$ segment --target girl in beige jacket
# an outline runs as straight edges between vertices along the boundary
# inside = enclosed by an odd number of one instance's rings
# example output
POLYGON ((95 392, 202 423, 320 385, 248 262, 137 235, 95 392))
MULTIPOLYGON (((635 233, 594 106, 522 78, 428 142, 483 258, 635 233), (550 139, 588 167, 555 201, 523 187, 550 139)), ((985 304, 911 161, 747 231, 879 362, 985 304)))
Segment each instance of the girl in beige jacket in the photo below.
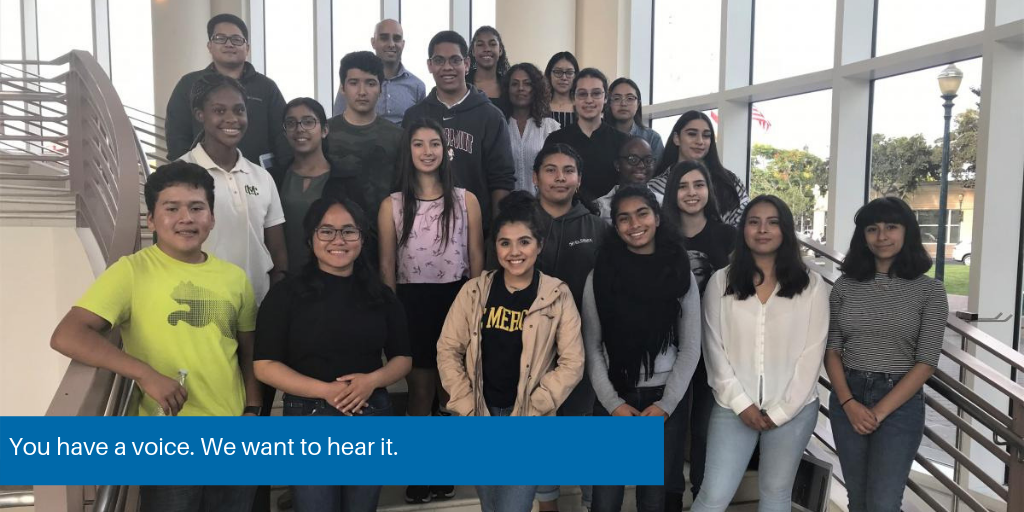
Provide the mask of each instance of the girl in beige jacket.
MULTIPOLYGON (((438 368, 443 388, 451 395, 447 407, 461 416, 552 416, 583 377, 584 354, 580 317, 568 286, 558 279, 540 273, 534 266, 541 247, 540 224, 535 200, 526 192, 516 191, 502 201, 493 228, 500 270, 488 272, 464 284, 448 314, 437 345, 438 368)), ((483 511, 528 511, 532 506, 535 486, 477 486, 483 511)))

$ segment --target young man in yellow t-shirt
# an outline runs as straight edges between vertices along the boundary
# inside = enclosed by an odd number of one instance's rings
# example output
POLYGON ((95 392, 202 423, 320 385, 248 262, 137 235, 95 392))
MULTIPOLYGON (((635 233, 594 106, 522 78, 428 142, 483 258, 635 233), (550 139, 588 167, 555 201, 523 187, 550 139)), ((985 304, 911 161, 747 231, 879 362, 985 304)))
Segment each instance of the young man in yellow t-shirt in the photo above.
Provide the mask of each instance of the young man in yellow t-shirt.
MULTIPOLYGON (((156 244, 111 264, 62 320, 51 337, 51 347, 81 363, 109 370, 134 380, 144 393, 138 409, 138 415, 236 416, 260 414, 260 388, 252 369, 256 306, 252 287, 242 269, 203 252, 202 246, 213 226, 214 181, 201 166, 179 161, 160 167, 148 180, 144 188, 149 227, 156 233, 156 244), (124 352, 108 342, 103 335, 113 327, 121 327, 124 352), (181 373, 186 373, 184 386, 178 382, 181 373)), ((214 510, 249 510, 255 487, 160 486, 142 488, 142 510, 198 511, 200 506, 214 510)))

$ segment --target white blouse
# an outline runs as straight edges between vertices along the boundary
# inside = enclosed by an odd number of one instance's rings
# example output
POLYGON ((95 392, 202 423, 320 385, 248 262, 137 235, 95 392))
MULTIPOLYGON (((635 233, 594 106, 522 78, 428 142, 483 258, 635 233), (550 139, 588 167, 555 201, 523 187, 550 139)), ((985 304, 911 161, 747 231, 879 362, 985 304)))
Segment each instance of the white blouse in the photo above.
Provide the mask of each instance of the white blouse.
POLYGON ((764 305, 755 294, 741 301, 734 295, 723 295, 726 288, 729 266, 711 276, 704 295, 704 327, 703 352, 708 374, 708 382, 718 404, 739 414, 752 404, 765 411, 776 425, 780 426, 792 419, 802 408, 817 399, 817 382, 822 364, 829 324, 829 291, 827 285, 816 272, 809 271, 810 283, 803 292, 791 298, 778 297, 779 285, 764 305))
POLYGON ((559 123, 552 118, 544 118, 538 128, 533 118, 528 119, 524 132, 520 133, 517 121, 512 117, 508 117, 508 126, 511 146, 515 167, 515 175, 516 181, 515 190, 524 190, 532 194, 536 191, 533 182, 533 166, 535 157, 543 147, 547 136, 560 129, 559 123))

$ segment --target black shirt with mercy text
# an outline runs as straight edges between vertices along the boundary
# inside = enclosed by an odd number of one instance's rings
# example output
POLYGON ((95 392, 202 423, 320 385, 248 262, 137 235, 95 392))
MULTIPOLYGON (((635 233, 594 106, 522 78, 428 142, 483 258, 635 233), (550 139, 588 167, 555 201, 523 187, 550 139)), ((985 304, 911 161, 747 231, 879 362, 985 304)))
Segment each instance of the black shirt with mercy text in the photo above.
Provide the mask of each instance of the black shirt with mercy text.
POLYGON ((537 296, 539 277, 539 272, 535 269, 532 282, 527 288, 512 293, 508 290, 504 281, 504 271, 498 270, 492 284, 481 321, 481 348, 483 375, 483 394, 488 407, 510 407, 515 404, 520 372, 520 361, 523 349, 522 334, 525 317, 537 296))

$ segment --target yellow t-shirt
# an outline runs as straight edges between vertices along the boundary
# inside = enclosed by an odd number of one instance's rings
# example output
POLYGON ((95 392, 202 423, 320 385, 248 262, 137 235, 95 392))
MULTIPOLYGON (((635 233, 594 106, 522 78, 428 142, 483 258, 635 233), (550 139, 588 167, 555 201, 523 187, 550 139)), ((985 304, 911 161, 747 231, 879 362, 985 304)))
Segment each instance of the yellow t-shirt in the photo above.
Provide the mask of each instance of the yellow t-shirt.
MULTIPOLYGON (((245 391, 238 360, 237 332, 254 332, 257 309, 252 287, 241 268, 209 255, 204 263, 190 264, 172 258, 154 245, 117 261, 98 278, 76 305, 103 318, 115 326, 120 326, 125 352, 145 362, 164 375, 176 379, 180 369, 187 370, 186 386, 188 398, 179 414, 189 416, 236 416, 241 414, 245 404, 245 391)), ((139 416, 155 415, 159 406, 146 395, 139 407, 139 416)))

